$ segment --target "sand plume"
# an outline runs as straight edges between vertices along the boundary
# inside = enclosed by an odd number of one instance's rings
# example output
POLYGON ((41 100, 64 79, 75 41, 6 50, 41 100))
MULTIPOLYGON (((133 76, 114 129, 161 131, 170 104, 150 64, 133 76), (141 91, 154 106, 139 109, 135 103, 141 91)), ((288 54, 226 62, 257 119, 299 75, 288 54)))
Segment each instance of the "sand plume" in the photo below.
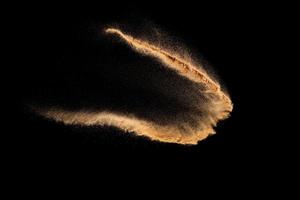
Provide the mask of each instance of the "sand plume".
MULTIPOLYGON (((106 36, 113 35, 117 37, 134 49, 137 53, 145 55, 155 59, 163 65, 168 70, 175 72, 180 80, 183 84, 178 84, 173 87, 164 86, 167 81, 162 84, 159 94, 165 99, 168 111, 164 110, 163 106, 161 108, 163 111, 160 112, 159 105, 155 107, 155 111, 152 112, 145 103, 145 112, 137 112, 129 110, 120 110, 105 108, 101 110, 85 108, 87 109, 70 110, 66 109, 62 106, 53 106, 35 109, 38 113, 47 118, 69 125, 94 126, 112 126, 120 128, 125 132, 132 132, 138 135, 145 136, 153 140, 164 142, 183 144, 197 144, 197 142, 204 139, 209 135, 215 133, 213 127, 217 125, 217 122, 227 118, 234 107, 229 96, 222 89, 221 85, 215 80, 205 71, 200 63, 196 63, 185 59, 180 54, 143 39, 136 38, 115 28, 105 28, 106 36), (172 102, 176 102, 173 106, 172 102)), ((156 85, 160 85, 160 80, 156 80, 156 85)))

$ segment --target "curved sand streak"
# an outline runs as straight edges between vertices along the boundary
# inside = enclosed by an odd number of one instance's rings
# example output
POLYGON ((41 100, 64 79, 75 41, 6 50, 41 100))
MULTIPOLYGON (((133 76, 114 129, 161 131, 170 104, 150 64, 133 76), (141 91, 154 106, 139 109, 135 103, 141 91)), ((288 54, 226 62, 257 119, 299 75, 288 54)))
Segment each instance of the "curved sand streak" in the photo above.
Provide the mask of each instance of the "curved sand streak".
POLYGON ((166 142, 184 144, 197 144, 197 142, 206 138, 210 134, 214 134, 213 126, 215 126, 218 121, 228 117, 233 108, 231 100, 221 89, 220 85, 209 77, 202 69, 183 59, 177 55, 152 44, 151 44, 144 40, 137 39, 129 35, 124 33, 120 30, 113 28, 109 28, 104 31, 110 34, 114 34, 122 39, 138 52, 144 54, 157 58, 167 67, 176 71, 180 75, 204 87, 205 91, 198 91, 200 92, 204 92, 209 102, 208 107, 204 112, 208 113, 208 118, 203 118, 199 117, 199 129, 197 130, 185 125, 184 131, 175 125, 173 126, 170 125, 162 126, 146 120, 140 119, 132 115, 128 115, 117 113, 108 112, 78 111, 69 111, 62 109, 55 108, 39 110, 38 112, 44 116, 66 124, 76 124, 86 126, 98 125, 102 126, 106 125, 110 126, 114 126, 128 132, 133 132, 139 135, 146 136, 151 139, 166 142))
POLYGON ((116 113, 108 112, 74 111, 68 111, 61 109, 53 108, 51 109, 37 111, 42 115, 47 118, 53 119, 58 122, 62 122, 67 125, 73 125, 96 126, 112 126, 117 127, 127 132, 133 132, 138 135, 147 137, 151 139, 163 142, 185 144, 197 144, 197 141, 204 139, 211 133, 213 133, 213 129, 209 127, 199 132, 191 134, 182 134, 176 127, 168 126, 161 126, 151 122, 144 120, 139 119, 133 116, 116 113))

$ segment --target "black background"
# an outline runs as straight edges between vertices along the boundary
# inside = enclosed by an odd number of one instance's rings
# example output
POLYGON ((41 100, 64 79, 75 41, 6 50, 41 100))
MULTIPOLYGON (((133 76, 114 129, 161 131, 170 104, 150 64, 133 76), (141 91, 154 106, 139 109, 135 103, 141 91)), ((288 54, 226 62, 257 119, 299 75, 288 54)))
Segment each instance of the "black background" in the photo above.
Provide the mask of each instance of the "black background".
MULTIPOLYGON (((229 179, 241 169, 241 177, 237 174, 237 178, 251 177, 252 172, 257 170, 268 173, 267 163, 277 155, 270 146, 274 145, 273 138, 277 137, 273 131, 265 130, 271 122, 265 122, 268 101, 263 96, 268 83, 262 84, 263 78, 257 72, 263 73, 269 70, 269 66, 264 63, 262 57, 266 56, 264 49, 268 36, 264 29, 274 22, 263 5, 253 5, 193 3, 168 4, 150 2, 138 3, 128 3, 106 2, 86 6, 80 5, 37 5, 18 8, 16 16, 15 35, 17 42, 15 49, 20 57, 15 60, 18 64, 13 68, 15 80, 16 110, 12 115, 15 123, 11 124, 13 141, 8 150, 13 153, 13 160, 24 169, 35 171, 46 168, 69 172, 74 165, 78 172, 90 173, 90 168, 104 176, 110 176, 114 173, 121 174, 128 174, 133 177, 150 171, 171 177, 175 174, 185 177, 194 177, 200 179, 208 174, 226 175, 229 179), (230 118, 220 123, 216 128, 217 134, 206 139, 195 146, 185 146, 153 142, 146 139, 125 134, 113 128, 98 129, 90 128, 68 127, 38 117, 32 113, 24 105, 31 100, 60 89, 63 81, 69 81, 68 90, 81 92, 75 88, 85 87, 75 82, 80 80, 88 85, 95 83, 88 78, 96 78, 97 74, 91 75, 94 69, 82 67, 90 65, 85 62, 95 59, 101 48, 107 48, 98 37, 102 26, 113 24, 129 24, 135 32, 143 22, 156 24, 168 33, 181 39, 183 43, 190 47, 210 64, 227 88, 234 104, 234 109, 230 118)), ((112 56, 103 50, 102 55, 112 56)), ((97 94, 91 90, 90 97, 97 94)))

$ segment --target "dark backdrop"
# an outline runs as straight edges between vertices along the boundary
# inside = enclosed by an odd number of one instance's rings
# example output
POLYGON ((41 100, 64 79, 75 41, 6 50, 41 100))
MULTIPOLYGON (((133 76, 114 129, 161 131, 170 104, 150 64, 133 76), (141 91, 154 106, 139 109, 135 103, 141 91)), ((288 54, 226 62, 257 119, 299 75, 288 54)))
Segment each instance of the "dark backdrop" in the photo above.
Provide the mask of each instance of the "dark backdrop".
POLYGON ((234 170, 243 169, 251 171, 255 169, 264 170, 263 163, 274 156, 265 145, 273 140, 266 142, 271 133, 263 130, 261 123, 265 117, 262 109, 267 101, 260 97, 262 91, 261 78, 255 72, 269 70, 262 60, 262 44, 265 36, 263 31, 266 24, 265 9, 257 5, 249 5, 193 3, 181 4, 145 3, 132 4, 112 2, 86 6, 80 5, 66 5, 21 7, 16 10, 16 37, 19 42, 16 47, 19 57, 14 60, 20 63, 12 68, 15 73, 14 79, 17 108, 13 116, 15 123, 10 126, 17 130, 8 134, 13 137, 13 145, 8 148, 13 154, 19 165, 37 168, 48 166, 59 169, 67 165, 91 167, 98 170, 123 169, 155 170, 160 172, 172 170, 195 175, 200 178, 207 168, 211 168, 219 174, 228 174, 234 170), (184 146, 154 142, 138 137, 122 133, 115 128, 105 128, 101 129, 70 127, 37 117, 26 108, 25 104, 35 98, 43 102, 46 95, 58 93, 69 97, 62 87, 67 87, 67 91, 75 93, 80 97, 82 91, 86 92, 89 98, 98 97, 95 84, 97 68, 90 67, 101 61, 97 60, 98 53, 102 54, 105 62, 116 62, 110 53, 104 50, 108 44, 102 41, 99 36, 100 27, 107 24, 129 24, 134 32, 145 22, 151 24, 156 24, 168 33, 181 39, 183 43, 206 60, 212 67, 227 88, 234 104, 234 109, 230 118, 220 123, 216 128, 217 134, 206 139, 195 146, 184 146), (90 90, 83 90, 86 86, 92 86, 90 90), (63 82, 68 82, 67 86, 61 86, 63 82))

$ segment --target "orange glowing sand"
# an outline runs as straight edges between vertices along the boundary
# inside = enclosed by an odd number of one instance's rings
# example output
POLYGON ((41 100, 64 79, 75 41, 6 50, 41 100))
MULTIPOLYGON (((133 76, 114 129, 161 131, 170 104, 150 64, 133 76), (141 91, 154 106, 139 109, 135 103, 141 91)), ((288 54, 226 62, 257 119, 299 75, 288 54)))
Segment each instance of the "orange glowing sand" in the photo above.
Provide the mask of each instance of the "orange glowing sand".
MULTIPOLYGON (((113 28, 107 28, 104 32, 117 36, 139 53, 147 55, 157 59, 164 64, 164 66, 177 72, 179 76, 183 76, 189 80, 205 88, 205 95, 209 96, 213 96, 213 98, 207 98, 210 100, 208 108, 201 112, 205 114, 205 117, 199 117, 199 120, 197 128, 190 127, 188 124, 183 124, 185 130, 178 128, 177 124, 164 126, 144 119, 140 119, 133 114, 132 115, 106 111, 98 112, 84 110, 78 111, 69 111, 57 108, 51 108, 39 110, 38 113, 46 117, 65 124, 71 125, 94 126, 105 126, 105 125, 118 127, 126 132, 133 132, 138 135, 145 136, 153 140, 170 143, 187 144, 197 144, 197 142, 204 139, 209 135, 214 133, 213 127, 216 126, 217 122, 228 117, 233 108, 233 105, 228 95, 223 92, 219 84, 206 73, 200 64, 195 64, 184 59, 178 54, 162 48, 158 45, 152 44, 145 40, 138 39, 122 32, 121 30, 113 28)), ((194 108, 197 109, 197 104, 194 108)))

